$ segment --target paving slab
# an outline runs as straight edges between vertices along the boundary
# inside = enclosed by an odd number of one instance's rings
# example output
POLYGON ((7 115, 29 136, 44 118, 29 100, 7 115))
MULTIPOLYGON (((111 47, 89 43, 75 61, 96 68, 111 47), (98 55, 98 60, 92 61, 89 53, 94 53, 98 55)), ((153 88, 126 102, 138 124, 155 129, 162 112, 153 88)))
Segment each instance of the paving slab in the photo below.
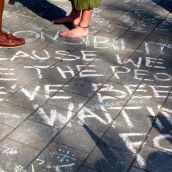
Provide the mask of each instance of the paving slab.
POLYGON ((43 149, 57 133, 58 131, 57 129, 50 127, 37 123, 27 120, 20 126, 11 134, 9 136, 10 139, 15 140, 38 149, 43 149))
POLYGON ((60 143, 64 145, 68 145, 68 146, 84 152, 89 153, 91 152, 96 145, 97 141, 98 143, 102 134, 102 132, 96 131, 95 130, 93 131, 87 127, 85 126, 79 125, 71 122, 60 132, 55 139, 55 142, 60 143), (79 139, 79 140, 76 139, 80 138, 79 139))
POLYGON ((15 128, 19 125, 28 117, 33 113, 33 111, 17 106, 14 105, 9 103, 2 102, 0 106, 0 122, 7 125, 12 127, 15 128))
POLYGON ((76 93, 82 96, 89 97, 90 97, 90 98, 94 96, 95 93, 96 95, 96 91, 104 84, 100 85, 102 84, 97 84, 93 82, 88 82, 87 80, 83 79, 82 79, 79 77, 74 77, 72 80, 65 85, 64 84, 63 90, 68 91, 74 93, 76 93), (99 87, 95 87, 95 85, 97 86, 99 87))
POLYGON ((59 129, 63 128, 65 124, 67 124, 70 120, 75 114, 75 113, 69 110, 70 111, 66 111, 66 109, 63 109, 58 107, 52 106, 47 105, 49 104, 45 104, 45 105, 41 107, 29 117, 30 120, 43 124, 51 126, 59 129))
POLYGON ((130 172, 144 172, 146 171, 136 168, 132 167, 134 168, 131 168, 130 172))
POLYGON ((85 163, 85 165, 89 166, 90 167, 94 168, 98 170, 107 172, 110 171, 126 171, 131 162, 132 162, 133 158, 132 154, 129 153, 129 154, 122 152, 118 150, 116 150, 107 146, 105 146, 99 145, 90 155, 85 163))
POLYGON ((159 172, 164 170, 167 171, 171 171, 172 167, 171 164, 171 160, 172 156, 171 152, 164 152, 164 151, 153 148, 146 146, 144 146, 140 153, 140 155, 143 159, 143 160, 141 163, 139 160, 140 164, 137 162, 136 161, 134 165, 143 169, 145 169, 152 172, 154 171, 159 172), (161 162, 161 164, 159 167, 159 162, 161 162))
POLYGON ((5 170, 14 171, 18 169, 23 169, 32 162, 34 158, 38 155, 39 151, 39 150, 32 148, 18 142, 13 141, 8 139, 5 139, 0 145, 0 159, 1 167, 5 172, 5 170))
POLYGON ((10 127, 3 124, 0 124, 0 140, 2 140, 4 138, 13 131, 13 128, 10 127))
POLYGON ((37 166, 38 167, 44 168, 51 171, 57 171, 61 170, 65 172, 72 171, 70 172, 76 171, 85 159, 87 155, 87 154, 80 152, 77 151, 68 147, 52 142, 35 160, 32 164, 37 170, 37 166))
POLYGON ((146 141, 146 144, 151 146, 157 148, 167 151, 172 152, 172 136, 171 131, 167 132, 169 131, 164 132, 166 131, 159 130, 155 128, 153 128, 150 133, 146 141))
POLYGON ((89 36, 78 38, 63 38, 59 34, 75 27, 70 24, 58 25, 52 23, 53 20, 70 14, 72 8, 70 0, 29 0, 17 0, 15 4, 11 6, 6 0, 3 16, 3 32, 11 32, 18 37, 24 37, 27 45, 13 49, 0 49, 0 171, 5 172, 112 172, 116 171, 123 172, 161 172, 172 171, 171 163, 172 143, 172 71, 171 67, 172 41, 172 22, 171 5, 170 1, 142 0, 103 0, 101 5, 93 10, 93 14, 89 25, 90 31, 89 36))
POLYGON ((84 167, 82 167, 77 171, 80 172, 96 172, 96 170, 83 166, 84 167))
POLYGON ((81 96, 77 94, 72 93, 62 90, 58 90, 56 94, 50 98, 51 99, 47 101, 46 104, 61 108, 75 112, 78 112, 82 107, 83 106, 86 104, 89 98, 81 96))

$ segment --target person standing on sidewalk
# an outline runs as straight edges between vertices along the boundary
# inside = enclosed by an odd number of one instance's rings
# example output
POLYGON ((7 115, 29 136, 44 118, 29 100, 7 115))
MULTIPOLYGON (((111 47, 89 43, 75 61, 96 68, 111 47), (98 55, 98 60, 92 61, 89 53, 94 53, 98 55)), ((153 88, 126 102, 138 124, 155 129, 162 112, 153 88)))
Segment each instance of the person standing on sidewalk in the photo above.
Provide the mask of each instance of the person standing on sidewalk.
POLYGON ((6 0, 0 0, 0 47, 6 47, 8 48, 12 47, 16 47, 21 46, 25 44, 25 39, 21 38, 18 38, 13 35, 10 33, 4 33, 2 30, 2 19, 4 7, 4 1, 6 0))
POLYGON ((63 37, 68 38, 73 38, 85 36, 88 36, 89 32, 89 24, 91 19, 92 13, 94 8, 99 6, 101 2, 101 0, 70 0, 72 5, 72 10, 68 17, 66 16, 62 18, 51 21, 55 24, 59 24, 70 23, 74 25, 75 27, 75 28, 66 32, 62 32, 60 35, 63 37))

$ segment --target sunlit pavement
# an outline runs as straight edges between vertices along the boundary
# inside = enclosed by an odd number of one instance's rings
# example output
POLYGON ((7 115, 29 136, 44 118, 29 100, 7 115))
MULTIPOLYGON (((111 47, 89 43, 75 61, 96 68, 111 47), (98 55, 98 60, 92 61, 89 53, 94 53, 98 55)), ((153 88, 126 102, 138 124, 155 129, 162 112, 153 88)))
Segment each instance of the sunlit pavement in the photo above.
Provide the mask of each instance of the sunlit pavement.
POLYGON ((15 5, 10 5, 6 2, 3 24, 4 30, 12 32, 17 36, 26 38, 27 44, 22 47, 10 49, 0 49, 0 166, 0 172, 121 172, 172 172, 172 41, 172 15, 169 8, 172 4, 170 0, 164 2, 153 0, 104 0, 101 6, 95 10, 90 26, 90 34, 89 38, 71 39, 64 39, 59 36, 60 32, 67 30, 69 26, 59 25, 53 25, 50 21, 58 17, 66 15, 71 11, 70 3, 66 0, 18 0, 15 5))

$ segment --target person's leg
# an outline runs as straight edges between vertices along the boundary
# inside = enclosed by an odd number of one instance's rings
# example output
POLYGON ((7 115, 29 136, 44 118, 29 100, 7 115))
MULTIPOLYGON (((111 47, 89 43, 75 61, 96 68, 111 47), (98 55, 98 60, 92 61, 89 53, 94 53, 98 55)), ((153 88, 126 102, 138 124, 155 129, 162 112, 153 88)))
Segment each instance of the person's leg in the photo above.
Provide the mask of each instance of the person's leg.
POLYGON ((8 34, 3 32, 2 27, 2 19, 4 7, 4 1, 6 0, 0 0, 0 47, 15 47, 20 46, 25 44, 25 40, 22 38, 17 38, 11 34, 9 32, 8 34))
POLYGON ((70 1, 72 6, 72 10, 70 14, 67 16, 53 20, 52 23, 56 24, 60 24, 69 23, 74 25, 74 26, 78 25, 80 21, 80 17, 81 11, 77 10, 74 8, 74 6, 73 2, 74 4, 73 0, 68 0, 70 1))
POLYGON ((80 20, 80 15, 81 11, 77 11, 73 9, 72 9, 71 13, 67 16, 53 20, 52 23, 55 24, 60 24, 69 23, 75 25, 75 26, 79 24, 80 20))
POLYGON ((9 0, 9 4, 14 5, 15 4, 15 0, 9 0))
POLYGON ((91 10, 84 10, 82 13, 80 22, 77 27, 73 29, 66 32, 61 33, 60 35, 63 37, 73 38, 77 37, 88 36, 89 30, 89 25, 91 18, 93 10, 89 9, 91 10))

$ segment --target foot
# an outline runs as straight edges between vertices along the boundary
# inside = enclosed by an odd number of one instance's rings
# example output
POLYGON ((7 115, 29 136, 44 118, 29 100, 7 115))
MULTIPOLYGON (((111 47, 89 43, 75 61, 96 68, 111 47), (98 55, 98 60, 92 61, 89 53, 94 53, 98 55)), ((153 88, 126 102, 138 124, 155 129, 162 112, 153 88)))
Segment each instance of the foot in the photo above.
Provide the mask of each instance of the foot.
POLYGON ((69 23, 75 25, 73 26, 77 26, 80 22, 81 18, 80 20, 80 11, 78 11, 72 10, 72 11, 69 16, 67 16, 57 19, 53 20, 52 23, 56 24, 60 24, 69 23))
POLYGON ((84 27, 78 26, 77 27, 73 29, 66 32, 61 33, 60 35, 65 38, 76 38, 88 36, 89 31, 88 27, 84 27))
POLYGON ((8 33, 1 33, 0 36, 0 47, 5 47, 9 48, 21 46, 25 44, 25 40, 22 38, 18 38, 13 35, 10 33, 6 34, 8 33))

